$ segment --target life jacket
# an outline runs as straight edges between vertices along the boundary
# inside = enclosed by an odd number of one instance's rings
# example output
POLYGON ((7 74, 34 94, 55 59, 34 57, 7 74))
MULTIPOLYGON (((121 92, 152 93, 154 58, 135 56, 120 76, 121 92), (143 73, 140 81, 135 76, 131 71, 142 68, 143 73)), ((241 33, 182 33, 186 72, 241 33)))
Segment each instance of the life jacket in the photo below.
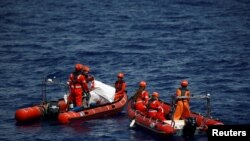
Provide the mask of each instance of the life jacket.
POLYGON ((139 96, 138 98, 145 101, 148 100, 149 96, 148 98, 148 92, 145 90, 143 90, 139 96))
POLYGON ((72 81, 74 85, 78 84, 82 85, 81 84, 78 79, 78 76, 81 75, 81 72, 78 72, 76 71, 72 73, 73 75, 73 80, 72 81))
POLYGON ((125 83, 125 81, 121 80, 122 81, 117 81, 115 82, 115 86, 116 92, 120 91, 122 88, 123 83, 125 83))
POLYGON ((150 98, 148 102, 148 106, 147 104, 148 109, 152 109, 157 110, 157 107, 154 106, 154 103, 157 99, 153 97, 154 98, 150 98))
POLYGON ((148 106, 147 106, 149 110, 149 112, 155 112, 164 113, 164 110, 162 106, 161 106, 159 101, 157 101, 159 100, 155 98, 151 98, 148 103, 148 106))
POLYGON ((138 94, 135 100, 136 105, 137 104, 140 103, 147 104, 148 102, 148 97, 149 99, 148 94, 148 92, 145 90, 141 91, 139 94, 138 92, 139 96, 138 94))
POLYGON ((78 72, 76 71, 71 73, 71 79, 70 77, 71 83, 71 88, 83 88, 82 82, 80 80, 79 82, 79 77, 82 75, 81 72, 78 72))
MULTIPOLYGON (((179 88, 180 92, 181 90, 181 95, 178 96, 188 96, 187 93, 187 92, 190 90, 184 87, 179 88)), ((180 99, 178 100, 187 101, 187 98, 182 98, 184 99, 180 99)))

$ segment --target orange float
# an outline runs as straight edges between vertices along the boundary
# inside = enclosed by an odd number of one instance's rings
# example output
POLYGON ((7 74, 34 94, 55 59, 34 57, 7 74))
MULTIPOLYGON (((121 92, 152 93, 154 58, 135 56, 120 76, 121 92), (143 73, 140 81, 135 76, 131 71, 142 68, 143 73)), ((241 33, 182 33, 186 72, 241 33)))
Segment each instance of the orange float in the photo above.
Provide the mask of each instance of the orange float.
POLYGON ((44 107, 42 106, 32 106, 34 107, 30 107, 19 109, 17 110, 15 114, 15 119, 19 122, 24 122, 32 120, 38 119, 42 117, 45 111, 44 107))
POLYGON ((16 110, 15 114, 15 118, 18 123, 28 122, 36 120, 39 120, 43 118, 55 118, 52 116, 56 116, 60 113, 58 112, 65 112, 67 108, 65 101, 62 99, 57 100, 59 101, 51 101, 44 104, 38 104, 34 106, 23 108, 16 110))

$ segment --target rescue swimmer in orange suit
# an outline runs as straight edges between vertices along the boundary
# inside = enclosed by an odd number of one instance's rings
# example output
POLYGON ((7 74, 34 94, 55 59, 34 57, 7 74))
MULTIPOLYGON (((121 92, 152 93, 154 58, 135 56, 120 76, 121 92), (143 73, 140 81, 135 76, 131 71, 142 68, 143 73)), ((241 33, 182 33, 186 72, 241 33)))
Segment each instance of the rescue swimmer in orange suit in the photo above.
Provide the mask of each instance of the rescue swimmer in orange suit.
POLYGON ((164 110, 159 100, 159 93, 155 92, 153 92, 152 96, 149 100, 148 105, 148 116, 153 118, 154 119, 159 119, 161 121, 165 121, 166 119, 164 114, 164 110))
POLYGON ((73 103, 75 107, 81 107, 83 106, 82 99, 83 90, 88 88, 87 85, 86 78, 82 75, 82 71, 83 65, 81 64, 76 64, 75 67, 75 71, 71 73, 68 80, 68 84, 70 88, 70 96, 69 94, 67 105, 70 105, 68 104, 73 103))
POLYGON ((145 81, 141 81, 139 84, 139 88, 136 92, 134 96, 135 108, 137 110, 143 113, 143 114, 147 114, 147 106, 146 106, 148 103, 149 98, 148 91, 144 89, 146 89, 146 83, 145 81))
MULTIPOLYGON (((183 98, 181 99, 177 99, 176 104, 176 106, 174 114, 174 120, 178 120, 183 119, 190 117, 190 112, 191 114, 189 104, 190 98, 183 98)), ((188 85, 188 81, 186 80, 182 80, 181 83, 181 87, 176 90, 176 97, 181 96, 183 96, 190 97, 190 92, 187 87, 188 85)))
POLYGON ((115 95, 114 99, 115 101, 118 100, 123 97, 125 92, 126 92, 126 82, 122 79, 124 78, 124 74, 120 72, 121 73, 118 73, 117 77, 118 79, 115 83, 115 95))

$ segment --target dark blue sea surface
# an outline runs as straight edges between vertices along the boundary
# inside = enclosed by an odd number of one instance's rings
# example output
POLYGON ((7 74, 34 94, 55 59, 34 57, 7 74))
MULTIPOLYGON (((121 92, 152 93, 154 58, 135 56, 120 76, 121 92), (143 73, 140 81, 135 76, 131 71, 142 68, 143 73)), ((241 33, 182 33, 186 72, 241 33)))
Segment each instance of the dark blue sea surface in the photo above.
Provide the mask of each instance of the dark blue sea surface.
MULTIPOLYGON (((112 86, 116 80, 117 73, 121 71, 125 73, 129 98, 138 86, 139 81, 143 80, 147 81, 147 88, 149 92, 158 91, 162 100, 169 102, 172 95, 182 79, 187 79, 190 83, 189 88, 194 96, 207 93, 211 93, 212 116, 221 120, 226 124, 250 124, 250 31, 250 0, 194 0, 190 1, 180 0, 144 0, 140 1, 126 0, 98 0, 94 1, 86 0, 0 0, 0 7, 0 118, 0 140, 5 141, 21 140, 30 141, 36 140, 41 141, 81 140, 110 141, 150 141, 157 140, 157 137, 142 130, 129 128, 130 121, 127 116, 125 108, 119 115, 114 117, 94 120, 77 125, 60 125, 48 122, 40 122, 27 125, 17 126, 14 116, 15 111, 21 107, 41 102, 42 97, 41 88, 42 79, 47 75, 55 76, 59 81, 66 82, 76 63, 82 63, 91 67, 91 73, 95 78, 112 86)), ((190 102, 192 111, 203 112, 205 102, 194 100, 190 102)), ((208 141, 207 137, 197 137, 191 140, 208 141)), ((63 95, 59 90, 52 93, 51 97, 59 93, 63 95)), ((173 138, 168 140, 186 140, 182 138, 173 138)))

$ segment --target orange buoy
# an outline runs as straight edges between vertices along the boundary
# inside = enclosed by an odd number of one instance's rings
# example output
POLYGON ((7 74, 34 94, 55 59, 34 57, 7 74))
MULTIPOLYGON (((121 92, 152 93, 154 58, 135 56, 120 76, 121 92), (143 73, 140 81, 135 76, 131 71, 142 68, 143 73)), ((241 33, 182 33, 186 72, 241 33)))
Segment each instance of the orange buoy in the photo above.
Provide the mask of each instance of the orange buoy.
POLYGON ((43 107, 39 106, 32 106, 34 107, 30 107, 19 109, 16 111, 15 116, 16 121, 21 122, 25 122, 37 119, 42 117, 45 111, 43 107))

